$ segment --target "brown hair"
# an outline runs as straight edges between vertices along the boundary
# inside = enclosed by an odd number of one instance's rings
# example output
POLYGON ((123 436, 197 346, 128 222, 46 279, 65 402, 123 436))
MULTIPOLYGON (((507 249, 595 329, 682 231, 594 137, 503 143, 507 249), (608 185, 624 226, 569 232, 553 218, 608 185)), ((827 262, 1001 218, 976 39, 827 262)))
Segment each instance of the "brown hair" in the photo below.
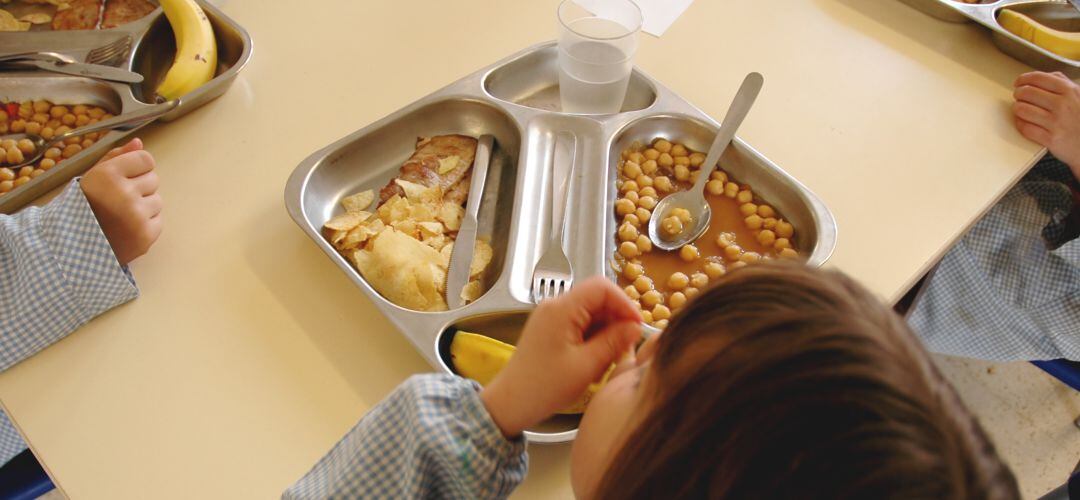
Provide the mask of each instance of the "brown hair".
POLYGON ((760 264, 730 273, 677 314, 661 339, 643 388, 652 411, 639 420, 596 489, 599 498, 954 498, 1019 499, 1016 481, 982 431, 901 319, 858 284, 838 272, 821 271, 794 264, 760 264))

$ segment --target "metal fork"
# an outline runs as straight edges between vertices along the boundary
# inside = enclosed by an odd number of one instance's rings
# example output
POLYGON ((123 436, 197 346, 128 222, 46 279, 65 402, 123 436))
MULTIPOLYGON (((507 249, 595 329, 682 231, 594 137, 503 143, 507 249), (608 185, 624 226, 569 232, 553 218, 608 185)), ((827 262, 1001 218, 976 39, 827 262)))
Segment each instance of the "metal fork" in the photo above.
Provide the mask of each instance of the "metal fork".
POLYGON ((534 271, 532 285, 532 301, 537 304, 546 299, 556 297, 568 291, 573 283, 573 273, 572 266, 563 248, 566 203, 571 180, 576 149, 576 137, 568 132, 559 132, 555 138, 551 172, 552 177, 551 184, 552 215, 551 224, 552 231, 546 250, 537 263, 534 271))
POLYGON ((97 64, 108 65, 114 61, 114 59, 126 57, 133 42, 131 35, 126 35, 105 45, 93 49, 87 53, 86 62, 90 64, 97 64))

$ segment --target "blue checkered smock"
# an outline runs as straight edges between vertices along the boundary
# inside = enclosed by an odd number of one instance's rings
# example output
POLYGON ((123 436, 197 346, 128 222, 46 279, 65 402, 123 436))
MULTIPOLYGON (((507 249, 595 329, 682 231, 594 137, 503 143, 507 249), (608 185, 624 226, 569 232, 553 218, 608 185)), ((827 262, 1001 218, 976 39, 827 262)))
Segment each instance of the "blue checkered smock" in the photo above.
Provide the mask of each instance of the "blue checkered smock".
MULTIPOLYGON (((127 269, 120 266, 76 179, 70 183, 61 195, 45 206, 28 208, 14 215, 0 215, 0 371, 5 370, 64 337, 99 314, 137 297, 138 291, 127 269)), ((0 413, 0 465, 26 448, 19 434, 6 416, 0 413)))
POLYGON ((1038 360, 1064 358, 1080 361, 1080 244, 1075 226, 1067 223, 1074 204, 1069 184, 1076 182, 1067 166, 1049 155, 1002 198, 947 254, 929 278, 923 291, 912 307, 908 322, 933 352, 993 360, 1038 360))
POLYGON ((284 493, 284 499, 365 498, 407 499, 412 498, 505 498, 524 478, 528 467, 524 439, 506 440, 479 399, 479 386, 474 382, 444 373, 412 376, 361 419, 308 473, 284 493))

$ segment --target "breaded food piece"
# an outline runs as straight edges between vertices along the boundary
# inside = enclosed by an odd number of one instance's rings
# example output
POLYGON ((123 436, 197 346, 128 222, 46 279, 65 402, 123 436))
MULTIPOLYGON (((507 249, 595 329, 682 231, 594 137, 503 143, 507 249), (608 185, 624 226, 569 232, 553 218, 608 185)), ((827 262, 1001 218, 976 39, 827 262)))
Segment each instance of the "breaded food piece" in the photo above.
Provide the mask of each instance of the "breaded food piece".
POLYGON ((71 0, 69 8, 58 10, 53 18, 52 25, 52 30, 91 30, 96 29, 99 21, 102 4, 102 0, 71 0))
MULTIPOLYGON (((467 198, 468 185, 458 186, 461 182, 467 182, 475 155, 478 142, 476 138, 462 135, 444 135, 427 138, 420 138, 417 143, 415 152, 402 166, 397 178, 428 187, 439 186, 444 194, 444 200, 453 200, 460 204, 467 198)), ((380 204, 396 195, 404 195, 403 189, 392 180, 380 192, 380 204)))
POLYGON ((107 0, 105 6, 104 17, 101 28, 106 29, 113 28, 140 19, 154 11, 157 7, 145 0, 107 0))

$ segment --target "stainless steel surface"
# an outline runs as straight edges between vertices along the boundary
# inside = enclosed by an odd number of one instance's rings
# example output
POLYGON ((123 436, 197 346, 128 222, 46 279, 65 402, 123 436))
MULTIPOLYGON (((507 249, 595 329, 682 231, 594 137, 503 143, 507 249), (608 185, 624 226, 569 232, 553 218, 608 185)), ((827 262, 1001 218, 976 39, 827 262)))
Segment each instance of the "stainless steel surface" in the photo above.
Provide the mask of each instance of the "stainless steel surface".
POLYGON ((764 83, 762 75, 755 72, 747 75, 738 90, 709 149, 696 181, 690 189, 665 196, 654 209, 648 224, 649 236, 654 246, 666 251, 674 251, 700 238, 709 227, 711 220, 711 208, 704 195, 705 186, 716 168, 721 156, 734 138, 738 128, 749 112, 764 83), (669 239, 660 234, 660 223, 676 208, 684 208, 690 212, 694 227, 686 228, 674 238, 669 239))
POLYGON ((1075 61, 1053 53, 1017 36, 1001 27, 997 20, 998 13, 1003 9, 1012 9, 1025 14, 1052 28, 1075 32, 1080 31, 1080 13, 1066 0, 1004 0, 975 4, 968 4, 954 0, 901 0, 904 2, 937 18, 953 22, 977 22, 991 31, 993 40, 1001 51, 1039 70, 1048 71, 1059 71, 1074 79, 1080 78, 1080 61, 1075 61))
POLYGON ((180 104, 179 99, 143 108, 107 119, 91 125, 87 125, 55 136, 51 139, 47 140, 40 136, 31 134, 15 134, 0 136, 0 140, 7 139, 30 139, 35 145, 34 155, 26 158, 22 163, 15 165, 9 165, 8 168, 15 168, 34 163, 41 158, 49 147, 62 143, 69 138, 106 130, 130 130, 155 119, 172 110, 180 104))
POLYGON ((550 171, 550 235, 544 252, 534 268, 531 289, 532 302, 537 304, 546 299, 556 297, 568 291, 573 283, 573 268, 564 249, 566 210, 567 198, 573 173, 573 163, 576 147, 576 139, 572 134, 565 132, 558 132, 555 138, 550 171))
POLYGON ((35 60, 69 63, 77 62, 72 57, 54 52, 23 52, 17 53, 0 55, 0 63, 23 61, 30 61, 35 60))
POLYGON ((1080 0, 1068 0, 1070 5, 1079 12, 1080 12, 1080 0))
POLYGON ((461 292, 469 280, 477 235, 479 207, 481 203, 494 144, 494 136, 486 134, 479 138, 472 168, 472 177, 464 215, 456 237, 447 271, 446 300, 449 308, 455 309, 466 305, 461 292))
MULTIPOLYGON (((634 110, 612 115, 576 115, 553 112, 558 103, 557 73, 535 68, 553 68, 556 55, 553 41, 526 49, 447 86, 313 153, 297 166, 286 185, 284 197, 287 210, 298 225, 402 333, 434 367, 453 373, 448 347, 458 328, 479 332, 512 342, 533 305, 531 296, 532 272, 550 236, 546 210, 556 138, 561 133, 574 137, 573 172, 566 204, 564 249, 573 267, 575 281, 600 274, 616 279, 610 265, 616 242, 615 183, 620 152, 634 141, 648 142, 659 136, 677 140, 696 150, 704 151, 717 134, 717 123, 654 79, 635 69, 630 86, 647 95, 634 110), (477 137, 488 132, 496 137, 496 148, 478 217, 480 238, 490 238, 494 251, 489 289, 480 299, 463 307, 443 312, 414 312, 392 304, 373 289, 342 255, 338 254, 321 234, 322 224, 341 211, 339 199, 359 190, 381 187, 396 174, 402 162, 412 154, 416 137, 457 132, 477 137)), ((836 222, 824 204, 808 189, 737 137, 719 160, 722 167, 768 201, 796 227, 796 246, 812 266, 819 266, 830 257, 836 242, 836 222)), ((558 417, 525 432, 531 442, 562 442, 575 438, 578 418, 558 417)))
POLYGON ((141 83, 144 79, 142 75, 129 71, 113 67, 101 65, 84 63, 68 63, 52 61, 34 61, 28 63, 42 70, 71 75, 125 83, 141 83))
MULTIPOLYGON (((125 84, 114 82, 102 82, 76 76, 59 76, 42 72, 6 72, 0 75, 0 100, 15 101, 43 99, 65 104, 94 104, 99 101, 108 101, 104 108, 118 116, 158 102, 154 90, 171 66, 176 51, 173 32, 162 11, 158 9, 139 20, 108 30, 0 32, 0 53, 55 52, 72 58, 78 62, 114 62, 119 68, 141 74, 145 79, 139 84, 125 84), (83 102, 79 98, 97 100, 83 102)), ((253 47, 251 38, 243 28, 206 0, 197 0, 213 26, 218 45, 218 70, 214 79, 183 97, 181 104, 157 120, 166 122, 175 119, 221 95, 229 88, 250 59, 253 47)), ((0 213, 10 213, 86 170, 113 145, 131 134, 127 132, 109 132, 91 147, 24 185, 0 197, 0 213)))

